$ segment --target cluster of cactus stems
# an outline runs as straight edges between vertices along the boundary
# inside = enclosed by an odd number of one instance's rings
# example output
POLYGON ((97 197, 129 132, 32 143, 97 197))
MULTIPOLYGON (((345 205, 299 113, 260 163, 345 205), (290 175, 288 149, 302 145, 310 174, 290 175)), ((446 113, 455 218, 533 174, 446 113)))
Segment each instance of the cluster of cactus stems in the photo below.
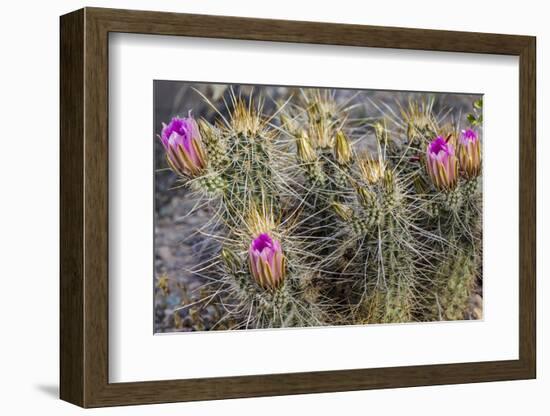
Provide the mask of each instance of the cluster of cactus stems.
POLYGON ((199 230, 203 237, 214 240, 217 248, 211 259, 193 271, 205 280, 202 304, 220 303, 225 313, 211 329, 228 327, 223 322, 232 322, 231 328, 267 328, 454 320, 465 319, 469 300, 481 272, 481 115, 481 99, 473 103, 473 115, 449 121, 452 110, 441 116, 435 113, 433 99, 422 102, 411 101, 397 113, 388 111, 381 119, 352 119, 353 106, 338 101, 330 90, 304 89, 301 95, 279 104, 273 114, 264 114, 261 96, 230 96, 225 117, 219 110, 214 123, 192 117, 176 117, 163 128, 159 137, 165 149, 167 164, 212 212, 211 220, 199 230))

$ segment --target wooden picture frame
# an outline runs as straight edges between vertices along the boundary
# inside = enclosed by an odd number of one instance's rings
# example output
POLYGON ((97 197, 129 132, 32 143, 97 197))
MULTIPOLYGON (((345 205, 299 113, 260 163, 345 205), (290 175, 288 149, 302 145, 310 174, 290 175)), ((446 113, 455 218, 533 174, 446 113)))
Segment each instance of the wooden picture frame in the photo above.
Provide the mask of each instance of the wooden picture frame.
POLYGON ((60 395, 62 399, 83 407, 91 407, 327 392, 536 378, 536 275, 536 153, 535 149, 536 109, 536 42, 535 37, 337 24, 91 8, 85 8, 63 16, 60 21, 61 107, 61 149, 60 344, 60 395), (520 69, 519 92, 520 141, 519 226, 519 359, 515 360, 298 373, 123 383, 110 383, 108 377, 108 171, 108 35, 112 32, 320 44, 508 55, 518 56, 520 69))

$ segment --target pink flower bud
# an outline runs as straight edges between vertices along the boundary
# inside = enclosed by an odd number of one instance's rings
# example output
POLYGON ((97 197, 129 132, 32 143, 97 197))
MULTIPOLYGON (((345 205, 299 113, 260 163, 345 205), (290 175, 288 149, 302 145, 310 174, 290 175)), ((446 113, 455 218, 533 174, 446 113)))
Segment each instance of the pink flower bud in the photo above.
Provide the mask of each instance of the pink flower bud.
POLYGON ((203 171, 206 166, 206 154, 196 121, 190 116, 187 118, 174 117, 168 125, 163 124, 163 129, 159 137, 165 149, 168 163, 173 171, 181 176, 197 176, 203 171))
POLYGON ((481 170, 481 144, 477 134, 474 130, 470 129, 462 131, 459 139, 458 150, 458 157, 461 171, 464 176, 469 179, 478 176, 481 170))
POLYGON ((260 287, 267 289, 274 289, 280 286, 285 279, 286 267, 286 261, 280 243, 276 240, 272 239, 270 235, 266 233, 262 233, 251 242, 249 249, 249 264, 250 272, 260 287))
POLYGON ((453 144, 444 139, 442 136, 438 136, 427 146, 426 167, 429 175, 436 188, 440 190, 448 190, 452 189, 456 186, 458 178, 458 160, 455 154, 455 150, 453 144))

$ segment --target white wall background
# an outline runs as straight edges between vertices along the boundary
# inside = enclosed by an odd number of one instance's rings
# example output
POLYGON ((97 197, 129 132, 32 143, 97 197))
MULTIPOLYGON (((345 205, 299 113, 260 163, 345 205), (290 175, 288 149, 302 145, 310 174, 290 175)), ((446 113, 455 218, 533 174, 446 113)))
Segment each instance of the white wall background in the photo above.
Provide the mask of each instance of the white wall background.
POLYGON ((0 295, 0 411, 7 415, 39 413, 61 415, 79 414, 83 410, 58 400, 58 143, 58 67, 59 53, 58 16, 83 6, 96 6, 302 20, 537 35, 538 45, 538 222, 538 337, 539 356, 537 380, 299 396, 118 408, 87 411, 87 414, 118 415, 157 415, 168 414, 191 415, 301 414, 331 415, 340 413, 429 415, 508 414, 548 415, 550 408, 550 362, 545 355, 550 333, 547 322, 550 309, 542 303, 550 298, 550 285, 543 282, 549 263, 543 257, 550 233, 549 223, 541 218, 550 203, 543 189, 549 170, 542 166, 550 157, 550 145, 545 142, 542 124, 550 97, 545 62, 550 55, 550 27, 545 3, 535 0, 488 2, 461 0, 455 2, 391 0, 369 4, 352 0, 320 1, 275 0, 270 2, 235 0, 224 2, 213 0, 171 0, 71 1, 67 0, 35 1, 3 2, 0 11, 0 126, 1 132, 0 171, 0 277, 4 285, 0 295))

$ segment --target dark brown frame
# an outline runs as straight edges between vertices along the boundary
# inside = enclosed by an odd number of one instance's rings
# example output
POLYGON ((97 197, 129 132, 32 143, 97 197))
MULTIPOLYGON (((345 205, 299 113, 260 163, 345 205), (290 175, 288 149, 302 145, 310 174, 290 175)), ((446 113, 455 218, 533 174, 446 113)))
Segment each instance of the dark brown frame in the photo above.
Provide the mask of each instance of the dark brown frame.
POLYGON ((91 8, 85 8, 63 16, 60 20, 61 108, 61 159, 60 332, 60 395, 63 400, 85 407, 90 407, 294 394, 346 391, 368 389, 525 379, 536 378, 536 274, 536 167, 535 137, 536 115, 536 37, 290 21, 91 8), (108 375, 108 36, 109 32, 116 32, 356 46, 511 55, 519 56, 520 74, 520 100, 518 109, 520 116, 520 179, 519 328, 519 360, 282 374, 109 384, 108 375))

